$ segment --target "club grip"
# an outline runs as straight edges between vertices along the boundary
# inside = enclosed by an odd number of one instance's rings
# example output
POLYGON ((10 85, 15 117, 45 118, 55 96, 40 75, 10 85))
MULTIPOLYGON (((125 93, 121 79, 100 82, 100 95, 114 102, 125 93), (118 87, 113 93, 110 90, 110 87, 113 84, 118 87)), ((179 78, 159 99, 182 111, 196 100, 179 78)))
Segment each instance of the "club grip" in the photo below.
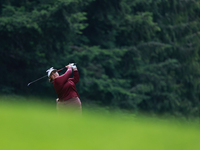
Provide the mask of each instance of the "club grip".
MULTIPOLYGON (((57 72, 61 71, 67 67, 63 67, 65 68, 62 68, 58 70, 57 71, 57 72)), ((74 65, 77 65, 77 63, 74 63, 74 65)))

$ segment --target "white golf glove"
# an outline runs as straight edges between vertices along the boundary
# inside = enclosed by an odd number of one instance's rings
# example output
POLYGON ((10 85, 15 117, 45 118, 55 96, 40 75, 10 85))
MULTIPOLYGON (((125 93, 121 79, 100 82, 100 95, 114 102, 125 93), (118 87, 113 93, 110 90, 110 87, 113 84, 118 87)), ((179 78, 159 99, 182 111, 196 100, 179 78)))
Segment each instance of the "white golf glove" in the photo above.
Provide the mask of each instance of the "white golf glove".
POLYGON ((77 69, 76 65, 73 63, 70 64, 70 65, 73 69, 77 69))

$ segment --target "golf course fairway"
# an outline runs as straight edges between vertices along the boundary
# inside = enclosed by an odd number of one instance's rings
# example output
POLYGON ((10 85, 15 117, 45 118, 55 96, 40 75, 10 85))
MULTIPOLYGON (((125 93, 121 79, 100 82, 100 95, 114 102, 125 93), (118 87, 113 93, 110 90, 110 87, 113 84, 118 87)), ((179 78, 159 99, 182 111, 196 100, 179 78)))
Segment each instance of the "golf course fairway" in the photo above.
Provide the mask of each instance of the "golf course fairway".
POLYGON ((58 114, 55 107, 38 103, 23 104, 15 102, 16 103, 0 103, 0 150, 68 150, 196 150, 200 149, 200 128, 198 123, 191 123, 172 120, 160 120, 160 119, 135 116, 135 117, 118 113, 109 114, 104 112, 98 113, 94 111, 84 109, 82 115, 75 114, 68 112, 62 114, 58 114))

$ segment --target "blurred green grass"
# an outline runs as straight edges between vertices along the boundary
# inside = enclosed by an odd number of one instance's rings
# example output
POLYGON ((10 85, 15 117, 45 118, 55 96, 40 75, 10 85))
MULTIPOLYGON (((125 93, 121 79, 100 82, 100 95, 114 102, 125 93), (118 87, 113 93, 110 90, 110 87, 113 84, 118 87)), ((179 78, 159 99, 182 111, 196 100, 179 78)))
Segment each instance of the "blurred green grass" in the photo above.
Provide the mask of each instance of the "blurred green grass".
POLYGON ((111 114, 103 111, 95 111, 84 109, 82 116, 68 112, 64 114, 58 114, 56 110, 55 104, 42 103, 40 98, 33 97, 7 96, 0 96, 0 149, 3 150, 38 150, 43 149, 54 150, 58 149, 77 150, 130 150, 197 150, 200 146, 200 128, 198 124, 179 121, 170 119, 166 120, 162 120, 154 118, 141 117, 136 115, 131 115, 119 113, 116 112, 111 114), (33 101, 37 101, 34 104, 33 101))

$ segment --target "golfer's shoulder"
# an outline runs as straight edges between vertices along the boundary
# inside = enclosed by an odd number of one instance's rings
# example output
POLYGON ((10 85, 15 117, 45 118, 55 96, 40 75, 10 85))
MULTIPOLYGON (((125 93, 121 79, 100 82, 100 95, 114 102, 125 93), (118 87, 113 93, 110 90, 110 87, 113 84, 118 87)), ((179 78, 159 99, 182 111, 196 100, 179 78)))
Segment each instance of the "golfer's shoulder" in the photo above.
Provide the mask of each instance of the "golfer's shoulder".
POLYGON ((57 84, 61 82, 62 82, 62 76, 57 77, 55 80, 54 78, 53 84, 57 84))

